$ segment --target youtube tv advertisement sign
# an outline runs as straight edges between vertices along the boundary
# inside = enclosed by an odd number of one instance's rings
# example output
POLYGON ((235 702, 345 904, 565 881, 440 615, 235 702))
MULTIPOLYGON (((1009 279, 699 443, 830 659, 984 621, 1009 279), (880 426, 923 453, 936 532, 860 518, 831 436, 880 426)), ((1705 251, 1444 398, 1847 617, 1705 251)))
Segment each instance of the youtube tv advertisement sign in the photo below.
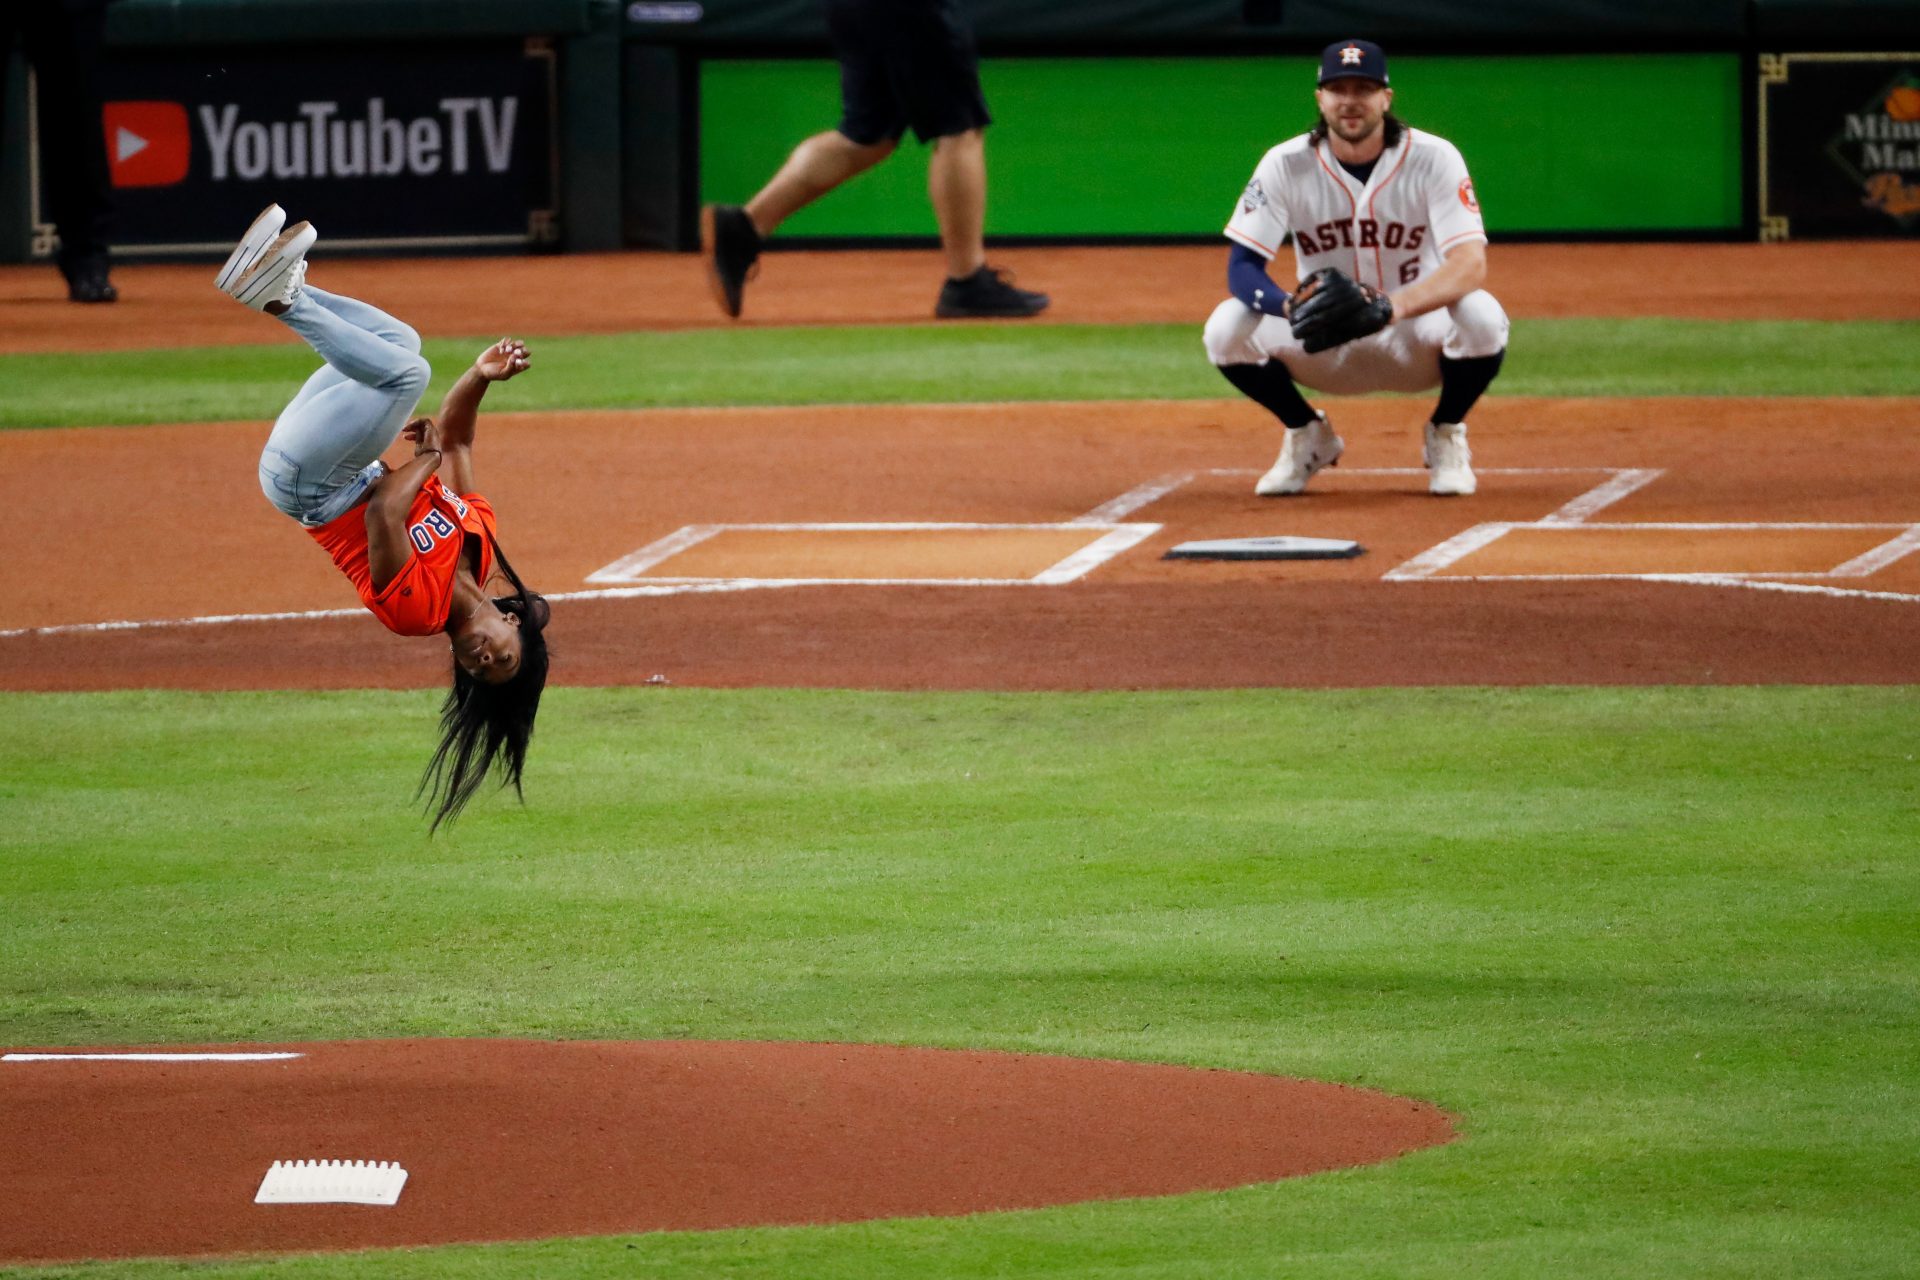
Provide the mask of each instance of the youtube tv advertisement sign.
POLYGON ((380 50, 357 48, 120 51, 106 70, 103 121, 116 212, 114 246, 132 252, 223 252, 262 208, 273 201, 319 228, 324 244, 373 250, 543 243, 556 237, 557 154, 554 55, 546 43, 513 41, 471 46, 409 45, 380 50))

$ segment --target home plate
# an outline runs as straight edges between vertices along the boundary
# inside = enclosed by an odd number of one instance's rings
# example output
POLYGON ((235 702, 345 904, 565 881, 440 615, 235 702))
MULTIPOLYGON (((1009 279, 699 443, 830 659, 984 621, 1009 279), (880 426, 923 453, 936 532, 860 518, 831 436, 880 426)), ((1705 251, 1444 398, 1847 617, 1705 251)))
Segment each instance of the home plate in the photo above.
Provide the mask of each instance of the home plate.
POLYGON ((1356 557, 1365 550, 1357 542, 1349 540, 1290 536, 1265 536, 1244 538, 1196 541, 1179 544, 1165 553, 1164 559, 1267 560, 1340 559, 1356 557))
POLYGON ((256 1204, 320 1204, 335 1203, 395 1206, 409 1174, 396 1162, 327 1160, 273 1161, 255 1196, 256 1204))

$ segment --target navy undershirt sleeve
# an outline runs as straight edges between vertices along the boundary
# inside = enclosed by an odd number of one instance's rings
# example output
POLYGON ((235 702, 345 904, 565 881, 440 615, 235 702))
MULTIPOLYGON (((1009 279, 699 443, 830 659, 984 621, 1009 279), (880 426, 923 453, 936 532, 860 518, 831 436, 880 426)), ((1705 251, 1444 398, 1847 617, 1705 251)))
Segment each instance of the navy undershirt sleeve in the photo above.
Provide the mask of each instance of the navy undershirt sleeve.
POLYGON ((1267 272, 1265 260, 1253 250, 1236 242, 1231 249, 1227 275, 1228 288, 1231 294, 1251 309, 1275 316, 1283 315, 1283 306, 1289 295, 1274 282, 1267 272))

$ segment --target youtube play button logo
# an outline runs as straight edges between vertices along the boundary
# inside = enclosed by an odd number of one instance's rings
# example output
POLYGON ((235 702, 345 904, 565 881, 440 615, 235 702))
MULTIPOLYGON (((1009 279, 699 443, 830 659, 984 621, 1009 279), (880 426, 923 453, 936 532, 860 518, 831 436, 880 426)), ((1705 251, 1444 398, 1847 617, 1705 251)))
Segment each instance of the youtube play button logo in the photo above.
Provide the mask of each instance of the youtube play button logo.
POLYGON ((188 114, 181 103, 159 101, 122 101, 106 103, 103 108, 103 124, 113 186, 117 188, 163 186, 183 182, 189 171, 191 148, 188 114))

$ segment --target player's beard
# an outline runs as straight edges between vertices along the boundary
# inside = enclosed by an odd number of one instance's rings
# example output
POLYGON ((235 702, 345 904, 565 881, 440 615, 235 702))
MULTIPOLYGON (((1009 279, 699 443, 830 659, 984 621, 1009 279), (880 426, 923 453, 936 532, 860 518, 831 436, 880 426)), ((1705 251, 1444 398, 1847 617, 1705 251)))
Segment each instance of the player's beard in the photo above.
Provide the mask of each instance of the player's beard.
POLYGON ((1337 116, 1329 118, 1323 115, 1328 131, 1348 143, 1356 145, 1365 142, 1384 126, 1384 113, 1380 117, 1350 121, 1337 116), (1357 128, 1358 132, 1352 132, 1357 128))

